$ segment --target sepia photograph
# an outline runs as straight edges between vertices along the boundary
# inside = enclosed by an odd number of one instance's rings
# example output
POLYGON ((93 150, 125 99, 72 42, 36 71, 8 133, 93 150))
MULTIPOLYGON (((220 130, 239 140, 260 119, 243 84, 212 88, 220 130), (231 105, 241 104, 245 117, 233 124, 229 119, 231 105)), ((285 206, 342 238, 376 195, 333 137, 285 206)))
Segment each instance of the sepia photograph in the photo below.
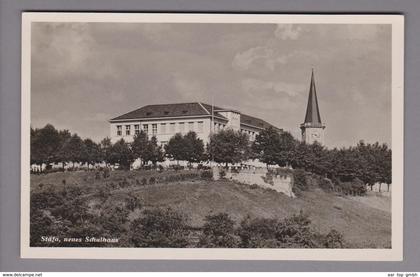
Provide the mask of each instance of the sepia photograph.
POLYGON ((153 14, 125 13, 22 13, 22 104, 21 255, 25 258, 161 259, 374 260, 402 260, 403 155, 403 15, 153 14))

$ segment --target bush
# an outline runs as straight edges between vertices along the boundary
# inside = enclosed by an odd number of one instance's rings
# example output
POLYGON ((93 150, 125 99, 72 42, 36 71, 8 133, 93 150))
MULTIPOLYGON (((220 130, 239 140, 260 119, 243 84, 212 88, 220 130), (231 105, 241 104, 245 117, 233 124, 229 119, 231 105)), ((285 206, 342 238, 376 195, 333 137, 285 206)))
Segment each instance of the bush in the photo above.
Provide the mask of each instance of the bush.
POLYGON ((325 237, 323 244, 324 247, 327 248, 343 248, 345 245, 344 239, 342 234, 336 230, 334 229, 332 229, 325 237))
POLYGON ((213 172, 208 170, 204 171, 202 171, 201 174, 200 178, 201 177, 203 179, 213 179, 213 172))
POLYGON ((367 190, 365 185, 360 179, 356 178, 355 178, 350 181, 343 182, 339 180, 337 184, 338 188, 339 192, 340 192, 346 195, 365 195, 367 190))
POLYGON ((308 186, 306 178, 306 174, 304 170, 300 169, 297 169, 293 171, 293 182, 292 191, 296 196, 300 196, 302 191, 306 191, 308 188, 308 186))
POLYGON ((110 176, 110 169, 107 167, 106 167, 103 169, 103 173, 102 174, 104 179, 109 178, 110 176))
POLYGON ((258 185, 254 183, 255 184, 253 184, 249 187, 252 189, 257 189, 260 187, 258 185))
POLYGON ((198 246, 208 248, 218 248, 216 247, 225 248, 236 248, 239 244, 239 238, 235 234, 234 225, 234 221, 230 218, 228 214, 224 213, 218 213, 220 214, 206 216, 205 221, 203 228, 203 232, 199 240, 198 246))
POLYGON ((126 206, 128 210, 133 211, 137 208, 141 209, 142 205, 141 206, 141 202, 137 197, 133 196, 129 196, 127 200, 126 201, 126 206))
POLYGON ((141 218, 134 220, 130 226, 131 234, 132 234, 131 241, 135 247, 159 247, 178 248, 188 246, 189 227, 184 216, 169 208, 167 209, 160 209, 146 210, 141 218))
POLYGON ((154 185, 156 182, 156 178, 154 177, 150 177, 149 182, 150 185, 154 185))
POLYGON ((311 228, 311 222, 307 216, 301 212, 297 215, 294 215, 283 220, 258 218, 252 220, 249 216, 242 221, 237 231, 241 241, 240 247, 249 248, 335 248, 342 248, 344 245, 344 240, 342 235, 335 230, 331 230, 331 232, 325 236, 316 231, 311 228))
POLYGON ((276 237, 277 230, 276 229, 278 224, 277 220, 273 219, 263 219, 265 218, 251 219, 249 216, 243 220, 240 225, 237 232, 241 240, 240 247, 245 248, 276 248, 280 245, 276 237))
POLYGON ((99 180, 101 178, 101 174, 100 171, 96 171, 95 174, 95 180, 99 180))

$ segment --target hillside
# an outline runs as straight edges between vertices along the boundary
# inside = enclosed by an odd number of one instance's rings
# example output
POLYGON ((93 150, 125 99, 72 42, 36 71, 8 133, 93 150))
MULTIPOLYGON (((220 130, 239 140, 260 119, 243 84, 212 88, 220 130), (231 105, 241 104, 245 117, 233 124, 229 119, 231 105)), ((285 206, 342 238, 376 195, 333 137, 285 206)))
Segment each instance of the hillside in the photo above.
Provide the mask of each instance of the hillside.
MULTIPOLYGON (((387 209, 388 198, 375 196, 359 197, 342 197, 332 193, 327 193, 317 188, 306 191, 299 198, 290 198, 281 193, 257 187, 253 187, 225 180, 216 181, 194 180, 165 183, 144 186, 140 185, 138 180, 146 175, 150 176, 153 172, 130 171, 132 172, 112 172, 110 178, 96 180, 94 172, 76 172, 54 173, 45 175, 31 176, 32 189, 38 190, 40 183, 51 184, 56 187, 67 186, 74 183, 87 188, 93 193, 86 193, 85 197, 93 203, 96 201, 94 192, 100 187, 109 188, 109 183, 127 182, 128 186, 111 189, 112 200, 107 200, 117 203, 128 195, 136 196, 145 208, 150 207, 170 207, 188 215, 193 226, 200 226, 203 222, 204 217, 210 213, 225 212, 238 222, 248 215, 252 217, 281 218, 295 214, 302 210, 309 215, 315 229, 323 233, 327 233, 333 228, 341 232, 346 240, 354 247, 368 246, 374 248, 391 247, 391 216, 390 209, 387 209)), ((160 176, 168 174, 164 171, 160 176)), ((135 218, 135 213, 129 216, 135 218)))

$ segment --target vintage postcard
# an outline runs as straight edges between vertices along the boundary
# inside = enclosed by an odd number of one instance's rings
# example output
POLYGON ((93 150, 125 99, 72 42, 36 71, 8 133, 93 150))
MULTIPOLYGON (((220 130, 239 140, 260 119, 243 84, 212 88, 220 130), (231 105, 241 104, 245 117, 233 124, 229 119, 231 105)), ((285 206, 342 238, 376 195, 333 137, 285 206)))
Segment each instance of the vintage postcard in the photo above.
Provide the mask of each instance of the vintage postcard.
POLYGON ((400 15, 329 15, 114 13, 35 13, 22 13, 22 87, 21 256, 25 258, 273 260, 403 260, 403 71, 404 17, 400 15))

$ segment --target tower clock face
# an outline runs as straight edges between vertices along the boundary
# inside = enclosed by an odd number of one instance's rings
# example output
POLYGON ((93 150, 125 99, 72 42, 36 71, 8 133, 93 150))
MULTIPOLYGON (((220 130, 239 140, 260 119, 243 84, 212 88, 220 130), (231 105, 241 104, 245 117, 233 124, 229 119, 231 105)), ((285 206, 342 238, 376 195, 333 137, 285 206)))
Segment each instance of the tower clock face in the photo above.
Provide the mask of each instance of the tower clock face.
POLYGON ((312 138, 319 139, 320 138, 320 134, 317 132, 315 132, 311 134, 312 138))

